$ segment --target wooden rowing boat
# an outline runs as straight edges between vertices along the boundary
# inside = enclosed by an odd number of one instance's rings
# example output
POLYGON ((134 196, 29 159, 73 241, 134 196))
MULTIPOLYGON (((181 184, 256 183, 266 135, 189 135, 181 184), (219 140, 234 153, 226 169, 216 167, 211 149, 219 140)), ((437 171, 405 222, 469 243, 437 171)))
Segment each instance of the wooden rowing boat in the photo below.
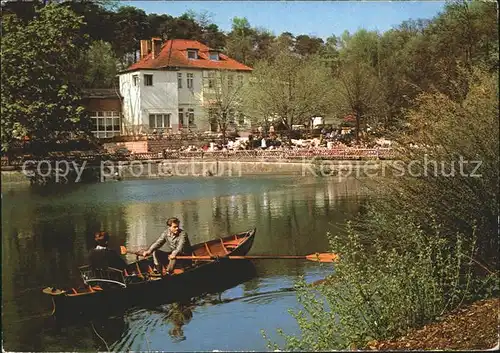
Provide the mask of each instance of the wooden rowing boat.
POLYGON ((112 268, 104 270, 95 270, 86 265, 79 268, 83 283, 77 288, 69 288, 59 289, 51 287, 45 288, 41 291, 52 299, 54 316, 85 316, 98 312, 106 312, 120 310, 146 302, 150 305, 171 302, 198 295, 208 291, 230 285, 241 272, 245 272, 245 264, 240 265, 228 260, 224 260, 224 256, 233 255, 246 255, 252 247, 256 230, 252 229, 244 232, 212 240, 192 246, 192 256, 211 256, 215 259, 211 261, 193 261, 192 265, 184 269, 176 268, 173 274, 158 276, 153 271, 153 257, 148 257, 131 263, 122 271, 112 268))

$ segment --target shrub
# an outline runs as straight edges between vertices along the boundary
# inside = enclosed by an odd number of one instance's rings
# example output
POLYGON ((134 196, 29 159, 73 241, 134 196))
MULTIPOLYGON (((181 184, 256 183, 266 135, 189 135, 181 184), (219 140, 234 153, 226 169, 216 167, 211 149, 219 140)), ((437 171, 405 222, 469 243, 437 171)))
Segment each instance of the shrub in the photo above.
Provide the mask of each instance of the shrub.
MULTIPOLYGON (((302 331, 300 337, 291 336, 279 331, 286 339, 286 350, 316 350, 349 349, 355 347, 363 347, 372 339, 386 339, 402 335, 408 328, 425 324, 467 299, 472 279, 472 256, 475 248, 474 243, 466 245, 463 235, 457 235, 453 242, 446 241, 439 236, 439 226, 433 224, 434 234, 429 234, 413 223, 408 216, 402 215, 391 220, 371 209, 368 217, 377 217, 379 222, 388 223, 400 229, 398 239, 392 239, 390 246, 381 238, 367 244, 362 241, 363 237, 349 224, 347 236, 330 236, 332 250, 341 255, 340 260, 335 266, 335 272, 328 280, 317 287, 312 288, 303 282, 299 283, 298 298, 303 310, 292 313, 302 331), (453 246, 456 251, 450 253, 449 245, 453 246)), ((269 341, 269 348, 276 348, 275 344, 269 341)))
MULTIPOLYGON (((302 332, 298 338, 281 332, 286 340, 286 348, 292 350, 325 350, 364 347, 372 339, 388 339, 404 334, 409 328, 421 326, 468 301, 498 294, 498 175, 499 171, 498 86, 496 78, 477 70, 467 76, 467 93, 454 95, 465 99, 457 101, 438 93, 424 93, 418 98, 416 108, 408 113, 413 131, 399 139, 399 153, 407 172, 379 182, 378 196, 370 199, 365 213, 347 226, 347 235, 331 236, 331 250, 341 255, 331 278, 315 289, 301 283, 297 294, 303 310, 292 312, 302 332), (466 166, 462 173, 447 176, 442 173, 425 173, 424 157, 450 166, 461 161, 481 161, 480 176, 473 177, 471 166, 466 166), (407 167, 413 161, 420 161, 410 174, 407 167), (419 147, 410 147, 410 142, 419 147)), ((275 344, 269 341, 269 347, 276 348, 275 344)))

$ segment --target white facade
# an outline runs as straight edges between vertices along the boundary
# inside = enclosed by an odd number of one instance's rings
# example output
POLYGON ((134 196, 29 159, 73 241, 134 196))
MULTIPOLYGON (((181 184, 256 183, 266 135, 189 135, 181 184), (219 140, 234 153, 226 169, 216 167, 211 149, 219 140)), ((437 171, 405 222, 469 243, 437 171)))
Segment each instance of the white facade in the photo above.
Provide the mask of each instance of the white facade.
POLYGON ((150 127, 150 114, 161 114, 169 117, 168 127, 173 128, 177 126, 178 122, 178 94, 176 78, 176 73, 172 71, 152 70, 140 70, 122 74, 119 76, 120 84, 120 93, 123 98, 123 118, 124 134, 131 135, 148 133, 154 129, 150 127), (147 85, 147 75, 152 76, 152 85, 147 85))
MULTIPOLYGON (((178 131, 179 127, 202 131, 210 130, 210 124, 203 107, 204 77, 206 78, 210 70, 181 68, 180 70, 140 70, 124 73, 119 76, 120 92, 123 98, 123 123, 124 129, 123 134, 131 135, 152 133, 154 129, 159 130, 178 131), (161 123, 152 126, 151 119, 161 123), (150 79, 146 75, 152 75, 152 85, 150 79), (179 111, 182 115, 181 123, 179 117, 179 111)), ((249 74, 246 72, 235 72, 235 76, 249 74)))

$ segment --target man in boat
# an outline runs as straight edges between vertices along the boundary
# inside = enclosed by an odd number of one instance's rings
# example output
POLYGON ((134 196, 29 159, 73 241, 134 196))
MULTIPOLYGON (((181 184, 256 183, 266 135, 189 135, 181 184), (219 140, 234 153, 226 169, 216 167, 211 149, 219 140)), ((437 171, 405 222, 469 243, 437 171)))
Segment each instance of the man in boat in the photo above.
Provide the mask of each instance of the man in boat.
MULTIPOLYGON (((146 257, 153 254, 155 267, 155 271, 161 274, 162 272, 162 265, 168 263, 167 270, 167 274, 171 274, 176 263, 175 256, 191 255, 191 247, 188 235, 184 230, 180 228, 180 222, 178 218, 172 217, 167 220, 167 228, 153 244, 149 248, 149 249, 143 252, 143 256, 146 257), (157 250, 166 243, 169 247, 171 252, 169 253, 159 250, 157 250)), ((178 263, 186 266, 191 263, 189 261, 181 261, 178 263)))
POLYGON ((88 260, 90 267, 96 269, 105 269, 109 267, 115 268, 121 270, 125 269, 126 263, 120 255, 116 252, 108 248, 109 236, 108 232, 101 231, 95 233, 94 238, 96 244, 96 248, 92 249, 89 253, 88 260))

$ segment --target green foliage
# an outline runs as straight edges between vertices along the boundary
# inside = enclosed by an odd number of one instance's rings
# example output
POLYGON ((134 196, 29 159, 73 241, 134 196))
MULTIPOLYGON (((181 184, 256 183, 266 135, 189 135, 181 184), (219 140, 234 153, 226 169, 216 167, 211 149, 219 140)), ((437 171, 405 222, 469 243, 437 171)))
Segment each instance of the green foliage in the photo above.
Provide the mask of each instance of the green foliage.
POLYGON ((384 98, 384 89, 374 70, 366 64, 359 63, 348 65, 343 65, 335 82, 336 91, 333 102, 337 112, 341 116, 345 116, 349 114, 354 114, 356 121, 356 137, 359 141, 359 134, 363 127, 362 123, 366 126, 367 121, 376 122, 380 116, 384 116, 386 108, 384 98))
POLYGON ((353 63, 354 62, 364 63, 369 65, 374 68, 378 67, 379 55, 379 37, 378 33, 362 29, 351 35, 345 35, 342 42, 341 59, 345 62, 353 63))
POLYGON ((69 132, 77 132, 81 126, 79 122, 83 115, 83 107, 79 106, 80 97, 77 83, 81 80, 81 74, 76 66, 80 61, 80 50, 85 47, 85 39, 79 33, 83 20, 64 6, 48 5, 40 10, 37 17, 26 25, 12 15, 4 18, 2 22, 3 35, 1 41, 2 48, 1 57, 2 62, 1 75, 2 84, 1 91, 1 109, 2 149, 7 151, 13 139, 19 139, 26 135, 35 139, 50 139, 69 132))
POLYGON ((238 116, 241 113, 242 89, 244 85, 244 76, 241 74, 238 75, 231 71, 221 70, 208 79, 207 86, 204 90, 204 109, 210 124, 215 124, 222 135, 223 142, 225 143, 226 136, 226 132, 229 126, 237 122, 238 116))
MULTIPOLYGON (((498 294, 498 183, 499 179, 498 84, 496 78, 479 70, 473 70, 473 74, 464 74, 463 81, 467 82, 466 92, 454 94, 466 96, 463 101, 457 102, 441 93, 425 93, 418 97, 418 106, 407 114, 412 127, 406 137, 399 141, 401 161, 413 166, 404 173, 398 168, 392 178, 380 180, 376 192, 379 196, 371 198, 363 214, 347 226, 347 235, 330 236, 330 249, 340 255, 334 274, 320 286, 312 288, 302 284, 299 298, 303 309, 293 313, 301 330, 299 337, 282 334, 286 340, 286 350, 322 350, 364 348, 370 340, 390 339, 403 335, 411 328, 419 327, 458 307, 463 303, 498 294), (474 166, 465 166, 463 175, 458 173, 446 176, 441 171, 425 173, 423 161, 425 155, 432 161, 449 163, 445 173, 450 174, 450 162, 462 159, 481 161, 480 177, 471 176, 474 166), (410 141, 420 147, 409 147, 410 141)), ((275 348, 275 344, 269 340, 269 348, 275 348)))
POLYGON ((450 234, 458 232, 469 234, 476 228, 479 242, 479 256, 492 270, 498 266, 498 223, 499 139, 498 82, 496 77, 479 70, 474 70, 472 74, 466 73, 461 81, 466 83, 465 87, 459 86, 453 96, 465 96, 463 100, 458 102, 440 93, 426 93, 418 96, 418 107, 408 113, 411 130, 409 134, 400 138, 401 152, 401 159, 408 164, 412 161, 421 161, 412 165, 412 176, 407 175, 393 180, 387 187, 398 190, 398 196, 394 195, 390 200, 390 204, 397 208, 409 205, 420 223, 424 225, 429 212, 439 214, 438 220, 450 234), (410 143, 415 144, 421 148, 408 148, 410 143))
POLYGON ((149 28, 148 18, 145 12, 132 6, 121 6, 113 16, 113 18, 115 25, 113 46, 118 58, 122 59, 122 64, 126 66, 135 62, 137 58, 136 55, 139 45, 141 39, 147 39, 146 35, 150 29, 149 28), (133 54, 133 60, 126 58, 127 54, 133 54))
POLYGON ((90 46, 86 53, 84 63, 85 61, 85 74, 83 86, 90 88, 112 88, 117 72, 117 59, 114 54, 114 52, 110 43, 102 41, 95 41, 90 46))
POLYGON ((305 56, 316 54, 318 54, 323 46, 324 42, 321 38, 313 37, 306 35, 300 35, 295 38, 295 46, 294 48, 296 53, 300 55, 305 56))
POLYGON ((323 60, 331 69, 333 74, 337 71, 339 64, 340 60, 339 55, 339 51, 337 47, 338 42, 338 38, 334 36, 331 36, 326 39, 325 45, 320 48, 320 56, 323 60))
POLYGON ((269 119, 277 119, 276 123, 281 123, 289 130, 296 124, 308 123, 311 117, 328 113, 331 98, 332 86, 328 67, 317 57, 311 57, 303 58, 286 52, 282 52, 272 60, 262 61, 255 66, 250 83, 245 88, 243 93, 245 110, 245 114, 260 120, 269 121, 269 119))
MULTIPOLYGON (((384 89, 382 97, 388 109, 378 114, 377 119, 383 123, 386 129, 401 131, 406 124, 404 111, 412 107, 417 96, 424 91, 436 89, 448 95, 453 92, 450 82, 460 77, 458 66, 470 68, 475 65, 484 65, 488 70, 498 71, 498 22, 496 4, 492 2, 449 1, 443 11, 433 19, 408 20, 383 34, 371 31, 360 30, 352 34, 345 32, 339 36, 333 35, 325 40, 304 34, 285 32, 277 36, 265 29, 252 27, 245 17, 234 17, 231 31, 226 34, 211 22, 209 14, 190 11, 178 17, 162 14, 147 14, 142 10, 129 6, 117 8, 115 0, 101 0, 97 2, 83 1, 57 1, 83 17, 86 24, 81 27, 81 33, 88 34, 92 42, 101 40, 111 43, 116 56, 124 69, 136 60, 140 40, 158 36, 167 39, 174 38, 199 40, 214 48, 223 49, 231 57, 252 67, 262 60, 268 60, 284 52, 305 57, 318 54, 328 65, 337 79, 345 67, 368 66, 376 75, 384 89)), ((2 17, 14 13, 26 23, 33 19, 35 7, 43 2, 8 2, 2 5, 2 17)))
POLYGON ((248 65, 253 65, 255 59, 253 53, 255 31, 251 28, 247 19, 236 17, 232 19, 232 31, 228 35, 226 43, 226 51, 228 55, 238 61, 248 65))
POLYGON ((414 106, 414 99, 423 92, 437 90, 457 100, 464 97, 454 96, 457 92, 453 83, 458 81, 462 77, 461 68, 465 68, 469 70, 474 66, 481 66, 490 71, 498 71, 498 20, 496 4, 492 2, 468 1, 454 1, 448 3, 443 12, 431 20, 407 21, 397 28, 384 34, 381 39, 380 56, 380 77, 386 88, 387 96, 387 103, 391 110, 385 126, 389 128, 395 125, 399 128, 405 123, 405 116, 404 111, 414 106))
MULTIPOLYGON (((397 238, 392 238, 390 242, 382 235, 367 244, 362 243, 362 237, 354 228, 349 227, 347 236, 331 236, 331 249, 341 255, 341 259, 335 266, 335 273, 328 281, 316 288, 311 288, 301 282, 298 297, 302 309, 292 313, 302 331, 299 337, 291 336, 281 332, 287 343, 285 349, 307 351, 352 349, 365 347, 368 342, 374 339, 390 339, 404 334, 408 328, 422 325, 429 322, 460 303, 467 297, 472 275, 470 257, 473 253, 473 244, 465 245, 461 235, 457 235, 453 242, 448 242, 439 236, 439 226, 433 226, 434 233, 427 233, 411 222, 411 218, 406 215, 390 217, 372 209, 367 217, 376 218, 380 225, 399 230, 397 238), (456 252, 450 252, 448 248, 451 244, 456 252)), ((270 348, 275 347, 274 343, 268 340, 270 348)))

